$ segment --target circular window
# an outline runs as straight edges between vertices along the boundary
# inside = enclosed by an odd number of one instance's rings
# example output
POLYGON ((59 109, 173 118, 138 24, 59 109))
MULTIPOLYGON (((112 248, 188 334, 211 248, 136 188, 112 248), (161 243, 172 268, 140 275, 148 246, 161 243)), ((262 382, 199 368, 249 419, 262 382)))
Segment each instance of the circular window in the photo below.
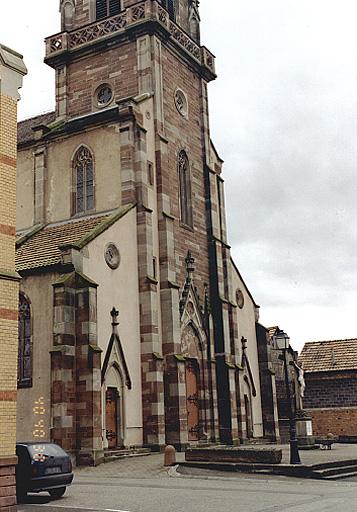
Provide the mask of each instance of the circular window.
POLYGON ((187 117, 188 111, 188 105, 186 96, 182 90, 178 89, 177 89, 175 93, 175 104, 178 111, 183 117, 187 117))
POLYGON ((244 305, 244 297, 243 293, 239 288, 236 292, 236 301, 239 308, 242 309, 244 305))
POLYGON ((106 246, 104 256, 107 264, 111 269, 115 269, 119 267, 120 261, 120 255, 119 251, 117 247, 114 243, 110 243, 106 246))
POLYGON ((102 107, 108 105, 111 101, 113 97, 113 92, 111 88, 108 84, 103 84, 97 89, 96 94, 96 99, 98 106, 102 107))

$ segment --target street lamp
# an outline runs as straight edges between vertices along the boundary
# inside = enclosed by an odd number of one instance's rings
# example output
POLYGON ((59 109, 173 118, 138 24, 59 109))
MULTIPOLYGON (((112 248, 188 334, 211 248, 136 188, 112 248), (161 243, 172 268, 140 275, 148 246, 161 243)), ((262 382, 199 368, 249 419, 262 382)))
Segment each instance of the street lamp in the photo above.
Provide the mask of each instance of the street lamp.
POLYGON ((284 364, 285 370, 285 378, 286 392, 288 400, 289 419, 290 449, 290 464, 301 464, 298 448, 298 441, 296 435, 296 419, 293 410, 291 399, 291 394, 290 389, 288 372, 287 353, 289 346, 290 338, 284 331, 280 330, 274 337, 276 345, 278 349, 283 351, 284 364))

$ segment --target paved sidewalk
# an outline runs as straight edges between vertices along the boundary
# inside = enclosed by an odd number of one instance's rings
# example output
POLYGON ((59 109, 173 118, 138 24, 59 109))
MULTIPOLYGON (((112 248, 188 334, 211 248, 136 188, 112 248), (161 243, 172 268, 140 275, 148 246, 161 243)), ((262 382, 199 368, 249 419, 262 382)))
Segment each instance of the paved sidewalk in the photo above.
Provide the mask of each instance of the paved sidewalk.
MULTIPOLYGON (((164 467, 164 453, 154 453, 149 455, 137 457, 130 457, 109 462, 96 467, 80 467, 75 469, 75 473, 76 479, 87 476, 92 474, 96 478, 118 477, 123 478, 140 478, 144 479, 161 478, 169 478, 168 472, 169 468, 164 467)), ((177 462, 184 462, 184 453, 177 453, 177 462)))
MULTIPOLYGON (((96 478, 140 478, 144 479, 161 478, 169 478, 168 468, 164 468, 164 453, 154 453, 146 456, 132 457, 103 464, 97 467, 91 467, 77 468, 75 471, 76 479, 91 475, 96 478)), ((317 464, 342 460, 357 459, 357 445, 334 443, 331 450, 313 449, 315 450, 300 450, 300 457, 303 465, 308 465, 317 464)), ((254 445, 255 447, 270 448, 275 447, 282 448, 283 452, 282 464, 289 464, 289 445, 273 445, 254 445)), ((186 454, 178 452, 176 455, 177 463, 184 462, 186 454)), ((249 445, 243 446, 249 448, 249 445)))
MULTIPOLYGON (((331 448, 331 450, 321 449, 299 450, 301 462, 306 465, 318 464, 343 460, 357 459, 357 444, 344 444, 334 443, 331 448)), ((274 447, 282 449, 282 464, 289 464, 290 460, 290 453, 289 445, 273 445, 254 445, 258 447, 270 448, 274 447)))

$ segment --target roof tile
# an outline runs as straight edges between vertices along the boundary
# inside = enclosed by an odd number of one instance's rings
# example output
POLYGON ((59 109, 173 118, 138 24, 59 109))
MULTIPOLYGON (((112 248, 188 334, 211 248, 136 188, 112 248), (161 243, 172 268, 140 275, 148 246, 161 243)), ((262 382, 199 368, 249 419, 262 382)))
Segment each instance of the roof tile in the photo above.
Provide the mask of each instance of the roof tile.
POLYGON ((305 344, 299 358, 299 362, 303 364, 303 367, 306 372, 310 372, 333 371, 353 370, 357 369, 357 339, 345 339, 343 340, 320 341, 314 342, 309 342, 305 344))
POLYGON ((55 265, 61 262, 61 253, 59 246, 66 244, 76 244, 85 236, 92 232, 100 223, 106 220, 110 217, 111 213, 103 215, 97 215, 89 217, 74 219, 56 224, 48 225, 23 242, 16 250, 16 270, 20 271, 55 265))
POLYGON ((54 111, 42 114, 35 117, 24 120, 18 123, 18 144, 24 144, 32 141, 35 139, 34 135, 33 128, 43 125, 47 125, 51 123, 56 119, 56 115, 54 111))

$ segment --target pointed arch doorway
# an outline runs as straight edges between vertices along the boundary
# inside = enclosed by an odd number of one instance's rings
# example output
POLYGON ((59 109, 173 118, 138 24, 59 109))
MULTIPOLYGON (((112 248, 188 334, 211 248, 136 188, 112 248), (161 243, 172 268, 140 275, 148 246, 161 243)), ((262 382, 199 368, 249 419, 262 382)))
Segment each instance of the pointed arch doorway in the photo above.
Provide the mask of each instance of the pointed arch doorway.
POLYGON ((187 419, 187 433, 189 442, 197 442, 200 438, 200 433, 203 429, 202 404, 202 365, 202 357, 201 344, 197 329, 191 320, 183 330, 181 338, 182 353, 186 356, 185 369, 186 403, 187 419))
POLYGON ((120 437, 120 413, 119 393, 117 388, 113 387, 108 387, 106 390, 106 409, 105 413, 106 417, 106 436, 108 444, 108 448, 116 448, 123 444, 119 441, 120 437))
POLYGON ((185 370, 186 388, 187 425, 188 431, 188 441, 199 441, 199 424, 200 420, 199 399, 199 370, 198 361, 191 359, 186 362, 185 370))
POLYGON ((105 401, 105 432, 108 448, 111 449, 123 447, 124 441, 124 434, 123 430, 124 422, 123 413, 124 415, 123 392, 123 387, 120 373, 113 364, 109 370, 106 376, 105 401))
POLYGON ((119 311, 114 308, 110 312, 112 319, 112 334, 107 348, 102 370, 101 383, 102 381, 102 414, 104 449, 110 449, 121 448, 125 446, 127 440, 126 423, 126 391, 132 389, 132 384, 122 345, 117 331, 119 311))

